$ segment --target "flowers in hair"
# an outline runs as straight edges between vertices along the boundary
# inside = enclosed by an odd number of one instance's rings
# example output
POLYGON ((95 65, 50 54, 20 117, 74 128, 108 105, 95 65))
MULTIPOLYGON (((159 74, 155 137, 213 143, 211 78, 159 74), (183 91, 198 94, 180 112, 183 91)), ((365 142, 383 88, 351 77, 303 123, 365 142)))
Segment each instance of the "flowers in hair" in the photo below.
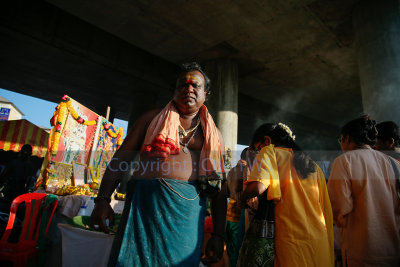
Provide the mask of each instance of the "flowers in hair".
POLYGON ((290 137, 293 141, 294 141, 296 137, 293 133, 291 129, 286 125, 282 123, 278 123, 278 126, 285 130, 285 131, 290 137))

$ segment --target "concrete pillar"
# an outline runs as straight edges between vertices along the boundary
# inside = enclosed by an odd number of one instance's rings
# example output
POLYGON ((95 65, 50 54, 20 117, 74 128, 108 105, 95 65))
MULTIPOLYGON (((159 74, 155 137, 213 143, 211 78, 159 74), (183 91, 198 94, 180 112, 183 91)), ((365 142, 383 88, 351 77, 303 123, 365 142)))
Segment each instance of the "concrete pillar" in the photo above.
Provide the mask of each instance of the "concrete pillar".
POLYGON ((364 112, 370 114, 376 121, 392 120, 399 124, 400 122, 400 9, 398 0, 368 0, 366 1, 361 1, 354 9, 353 19, 356 43, 357 55, 363 106, 364 112))
POLYGON ((234 61, 227 59, 221 59, 208 62, 205 65, 205 71, 211 80, 211 94, 205 104, 208 108, 217 126, 221 132, 226 147, 233 151, 237 142, 238 124, 238 70, 237 65, 234 61))

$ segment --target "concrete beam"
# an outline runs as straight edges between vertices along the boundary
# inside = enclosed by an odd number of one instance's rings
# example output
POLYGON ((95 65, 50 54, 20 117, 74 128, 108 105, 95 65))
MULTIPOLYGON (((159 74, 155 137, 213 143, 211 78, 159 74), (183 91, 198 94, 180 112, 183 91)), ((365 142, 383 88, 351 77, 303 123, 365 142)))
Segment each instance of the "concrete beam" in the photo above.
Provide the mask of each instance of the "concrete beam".
POLYGON ((0 87, 6 89, 41 98, 50 101, 59 102, 63 94, 67 94, 88 107, 93 109, 97 106, 111 106, 119 118, 128 119, 130 111, 131 97, 132 92, 146 88, 147 91, 157 92, 161 90, 171 91, 174 87, 175 79, 176 65, 151 54, 130 44, 104 31, 45 2, 15 1, 7 1, 2 8, 0 30, 0 87))

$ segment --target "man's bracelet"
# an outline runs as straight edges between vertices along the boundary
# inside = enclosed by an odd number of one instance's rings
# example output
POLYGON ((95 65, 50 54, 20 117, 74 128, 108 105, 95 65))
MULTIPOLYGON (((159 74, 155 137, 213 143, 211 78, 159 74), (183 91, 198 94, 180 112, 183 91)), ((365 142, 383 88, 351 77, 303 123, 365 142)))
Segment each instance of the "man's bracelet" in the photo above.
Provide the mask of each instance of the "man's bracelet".
POLYGON ((213 236, 214 236, 214 235, 219 237, 224 240, 225 238, 223 237, 225 236, 214 232, 210 234, 213 236))
POLYGON ((109 203, 111 202, 111 198, 109 197, 103 196, 99 196, 94 199, 94 203, 97 203, 103 201, 107 201, 105 202, 109 203))

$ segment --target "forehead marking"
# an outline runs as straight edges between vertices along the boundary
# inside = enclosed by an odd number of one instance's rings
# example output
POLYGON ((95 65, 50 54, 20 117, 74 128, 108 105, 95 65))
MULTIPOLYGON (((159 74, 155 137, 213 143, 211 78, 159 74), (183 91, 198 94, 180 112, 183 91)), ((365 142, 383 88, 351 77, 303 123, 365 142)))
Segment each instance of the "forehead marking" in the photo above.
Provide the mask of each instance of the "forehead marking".
POLYGON ((189 81, 192 82, 194 81, 201 82, 201 81, 198 76, 194 76, 190 74, 186 74, 185 77, 186 81, 189 82, 189 81))

